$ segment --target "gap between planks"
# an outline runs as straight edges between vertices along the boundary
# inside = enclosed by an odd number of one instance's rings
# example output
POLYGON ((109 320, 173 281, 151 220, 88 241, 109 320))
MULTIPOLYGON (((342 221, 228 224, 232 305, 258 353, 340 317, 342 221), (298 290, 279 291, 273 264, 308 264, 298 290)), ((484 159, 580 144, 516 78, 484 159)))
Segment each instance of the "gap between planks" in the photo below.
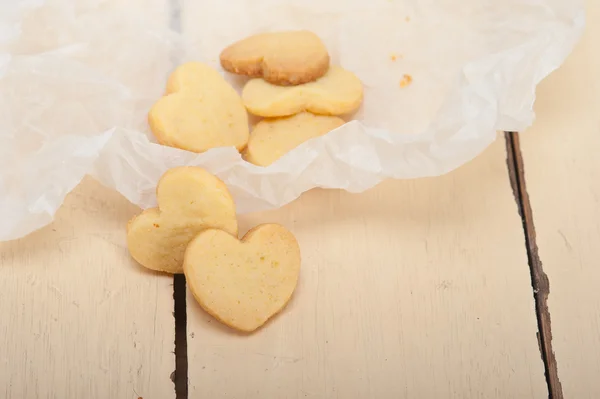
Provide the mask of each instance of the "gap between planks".
POLYGON ((174 294, 173 292, 174 304, 175 332, 175 347, 176 367, 172 379, 175 386, 176 399, 188 399, 188 368, 187 345, 187 327, 186 282, 184 274, 176 274, 173 277, 174 294))
MULTIPOLYGON (((175 330, 175 350, 176 366, 172 378, 175 388, 176 399, 188 399, 188 364, 187 341, 187 321, 186 286, 185 275, 176 273, 173 277, 173 287, 175 330)), ((177 32, 181 33, 181 4, 179 0, 168 0, 169 14, 169 25, 171 30, 177 32)), ((173 67, 177 66, 180 62, 177 55, 173 53, 172 58, 173 67)))
POLYGON ((547 303, 548 296, 550 291, 549 282, 538 253, 538 249, 536 241, 536 235, 531 206, 526 186, 523 158, 520 149, 518 132, 505 132, 505 136, 507 151, 507 163, 511 185, 523 224, 528 261, 530 270, 538 329, 538 340, 545 371, 546 382, 548 387, 549 399, 564 399, 561 383, 559 379, 556 358, 552 346, 551 318, 547 303))
MULTIPOLYGON (((507 132, 505 136, 507 151, 507 163, 511 184, 523 223, 526 248, 532 283, 538 329, 538 339, 542 358, 544 365, 546 381, 550 399, 564 399, 562 388, 558 375, 556 359, 552 347, 551 321, 547 303, 549 292, 549 281, 539 257, 531 208, 526 188, 522 155, 519 146, 519 138, 517 133, 507 132)), ((174 282, 175 349, 176 363, 176 368, 173 379, 175 385, 176 399, 188 399, 187 321, 186 306, 186 283, 184 275, 174 275, 174 282)))
MULTIPOLYGON (((518 133, 506 132, 505 136, 507 151, 507 163, 510 180, 523 224, 526 248, 532 283, 538 329, 538 339, 542 358, 544 365, 546 381, 550 399, 564 399, 562 388, 558 375, 556 359, 552 347, 551 319, 547 303, 549 292, 549 281, 539 257, 531 207, 526 188, 522 155, 520 151, 518 133)), ((186 308, 186 286, 185 275, 174 275, 174 293, 175 343, 176 368, 173 377, 177 399, 188 399, 187 319, 186 308)))

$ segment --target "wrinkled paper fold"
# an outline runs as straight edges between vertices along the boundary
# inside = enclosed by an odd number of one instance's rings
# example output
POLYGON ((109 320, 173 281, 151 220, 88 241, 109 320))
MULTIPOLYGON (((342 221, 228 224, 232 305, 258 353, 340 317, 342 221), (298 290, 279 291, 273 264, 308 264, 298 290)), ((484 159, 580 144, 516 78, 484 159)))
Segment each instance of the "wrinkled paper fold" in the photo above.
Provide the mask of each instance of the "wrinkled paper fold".
MULTIPOLYGON (((200 165, 222 178, 233 193, 240 214, 279 207, 297 198, 301 193, 315 187, 338 188, 354 192, 364 191, 387 178, 414 178, 439 175, 451 171, 480 154, 496 137, 497 130, 519 131, 532 124, 536 84, 561 64, 580 36, 584 23, 582 2, 569 0, 507 0, 494 2, 437 0, 415 2, 408 0, 333 0, 326 2, 314 0, 207 0, 194 10, 184 8, 158 12, 117 1, 38 0, 0 6, 0 220, 0 241, 21 237, 51 222, 66 196, 88 173, 143 208, 155 205, 154 189, 159 178, 167 168, 183 165, 200 165), (218 52, 228 44, 255 32, 301 28, 312 29, 324 39, 334 61, 358 74, 365 86, 365 102, 353 121, 324 136, 308 141, 265 169, 246 163, 233 148, 218 148, 199 155, 156 144, 146 124, 147 111, 164 90, 167 75, 178 64, 193 59, 217 66, 218 52), (414 79, 411 85, 401 88, 399 82, 406 73, 414 79)), ((239 89, 243 80, 226 76, 239 89)))

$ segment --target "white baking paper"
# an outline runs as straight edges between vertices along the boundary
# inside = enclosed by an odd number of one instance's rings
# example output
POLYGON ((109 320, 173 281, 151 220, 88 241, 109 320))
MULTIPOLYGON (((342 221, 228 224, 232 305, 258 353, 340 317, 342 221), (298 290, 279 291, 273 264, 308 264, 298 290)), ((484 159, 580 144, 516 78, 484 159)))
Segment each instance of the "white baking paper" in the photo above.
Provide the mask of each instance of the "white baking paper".
MULTIPOLYGON (((49 223, 66 196, 88 173, 143 208, 155 205, 154 189, 159 178, 166 169, 180 165, 200 165, 221 177, 231 189, 240 213, 279 207, 297 198, 301 193, 314 187, 339 188, 353 192, 366 190, 387 178, 415 178, 445 174, 475 157, 496 139, 496 130, 521 130, 532 123, 535 85, 563 62, 581 33, 584 22, 582 2, 572 0, 202 0, 202 6, 187 7, 185 0, 166 2, 163 8, 150 7, 153 1, 79 0, 37 0, 0 2, 0 221, 0 241, 21 237, 49 223), (249 164, 232 148, 215 149, 199 155, 156 144, 145 122, 148 109, 163 92, 167 76, 177 64, 194 59, 217 66, 219 50, 231 42, 260 31, 308 28, 319 34, 329 47, 333 61, 355 72, 365 84, 365 102, 353 121, 325 136, 303 144, 266 169, 249 164), (399 83, 405 74, 412 76, 412 84, 402 88, 399 83)), ((241 79, 227 76, 239 88, 241 79)))

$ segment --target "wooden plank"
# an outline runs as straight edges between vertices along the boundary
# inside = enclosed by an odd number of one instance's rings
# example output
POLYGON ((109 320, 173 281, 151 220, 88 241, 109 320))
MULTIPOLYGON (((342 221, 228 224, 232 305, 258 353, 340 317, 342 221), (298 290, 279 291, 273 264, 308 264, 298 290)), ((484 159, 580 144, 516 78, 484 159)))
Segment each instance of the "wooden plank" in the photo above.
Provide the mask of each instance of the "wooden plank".
POLYGON ((139 210, 117 194, 89 179, 69 195, 53 224, 19 241, 0 243, 0 290, 3 294, 0 306, 0 396, 8 399, 39 398, 161 398, 175 398, 173 383, 169 378, 175 367, 172 277, 148 272, 130 260, 125 242, 125 223, 139 210))
POLYGON ((540 348, 545 367, 550 399, 563 399, 563 393, 558 374, 556 358, 552 346, 552 332, 550 315, 548 307, 549 282, 540 259, 536 243, 536 235, 533 220, 531 204, 529 200, 523 170, 523 160, 520 145, 519 134, 515 132, 507 132, 506 137, 508 149, 508 163, 513 185, 523 220, 526 239, 526 245, 528 249, 528 257, 532 280, 532 284, 535 301, 536 314, 538 322, 540 348))
POLYGON ((344 398, 544 398, 548 396, 536 333, 536 319, 522 226, 508 178, 504 140, 500 139, 478 159, 453 173, 440 178, 411 181, 389 181, 359 196, 337 191, 313 190, 283 209, 244 217, 242 231, 262 222, 280 222, 295 232, 304 254, 299 288, 286 310, 263 329, 250 336, 234 334, 204 313, 188 293, 188 349, 190 398, 344 398))
POLYGON ((598 245, 600 238, 600 161, 597 154, 600 149, 600 76, 600 58, 597 43, 600 38, 600 2, 587 1, 587 26, 584 37, 564 66, 543 82, 538 91, 538 99, 536 103, 537 119, 533 127, 519 136, 524 168, 524 181, 532 211, 533 252, 540 261, 538 266, 548 278, 549 286, 545 293, 551 321, 551 342, 557 365, 557 376, 561 389, 554 398, 600 398, 600 294, 598 289, 600 249, 598 245))
MULTIPOLYGON (((154 274, 144 270, 129 258, 125 242, 125 224, 139 209, 92 180, 88 180, 70 194, 58 214, 55 223, 21 240, 0 244, 0 289, 2 293, 0 327, 0 397, 9 399, 62 398, 175 398, 175 393, 171 375, 175 369, 173 301, 173 280, 171 276, 154 274)), ((145 11, 145 21, 161 29, 169 24, 167 0, 108 0, 98 6, 104 11, 117 10, 120 16, 122 12, 145 11)), ((52 10, 36 12, 26 23, 28 34, 34 37, 36 28, 44 30, 44 43, 51 46, 54 40, 60 43, 60 27, 49 28, 35 20, 45 21, 48 15, 63 15, 52 10)), ((96 62, 111 63, 105 56, 96 62)))

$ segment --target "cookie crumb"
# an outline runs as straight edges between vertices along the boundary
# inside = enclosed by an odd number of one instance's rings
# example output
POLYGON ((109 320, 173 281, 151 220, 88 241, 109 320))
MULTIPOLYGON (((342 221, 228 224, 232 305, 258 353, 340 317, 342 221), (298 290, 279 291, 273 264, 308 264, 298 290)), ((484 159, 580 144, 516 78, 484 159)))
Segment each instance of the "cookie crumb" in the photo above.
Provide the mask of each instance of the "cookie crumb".
POLYGON ((406 22, 409 22, 410 21, 410 17, 408 16, 406 16, 405 19, 406 22))
POLYGON ((402 79, 400 82, 400 87, 402 88, 406 87, 410 84, 411 84, 413 79, 411 75, 405 74, 404 74, 402 79))
POLYGON ((397 59, 397 55, 393 53, 390 55, 390 59, 393 61, 396 61, 397 59))
POLYGON ((159 228, 160 227, 159 224, 155 223, 153 223, 153 225, 155 228, 159 228))

